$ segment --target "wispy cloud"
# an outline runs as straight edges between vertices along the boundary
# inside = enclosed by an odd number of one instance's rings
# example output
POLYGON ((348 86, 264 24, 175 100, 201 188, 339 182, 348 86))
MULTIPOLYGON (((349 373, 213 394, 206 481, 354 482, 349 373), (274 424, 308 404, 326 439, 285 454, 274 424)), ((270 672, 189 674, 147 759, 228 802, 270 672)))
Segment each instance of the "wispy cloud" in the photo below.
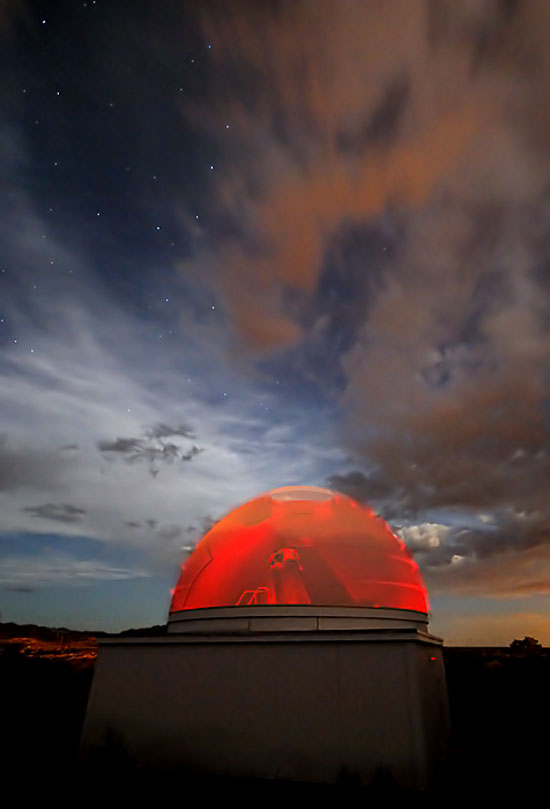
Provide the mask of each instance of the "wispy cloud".
POLYGON ((145 577, 149 574, 143 570, 117 567, 104 564, 96 560, 86 560, 76 559, 67 554, 57 554, 47 558, 38 556, 32 558, 12 556, 3 559, 0 575, 0 585, 9 590, 20 592, 31 592, 39 588, 60 585, 83 586, 100 582, 120 581, 145 577))
MULTIPOLYGON (((234 505, 266 489, 286 483, 309 482, 318 472, 318 465, 333 463, 335 448, 329 441, 312 442, 309 435, 318 427, 296 406, 281 420, 272 392, 262 389, 262 381, 245 373, 224 397, 227 385, 210 381, 226 375, 215 350, 209 355, 207 341, 198 350, 190 342, 183 353, 179 338, 160 346, 138 317, 109 298, 87 266, 87 257, 67 253, 67 260, 80 276, 78 295, 65 291, 60 301, 38 294, 31 302, 32 317, 17 301, 3 312, 17 338, 5 347, 0 373, 0 396, 4 432, 0 442, 0 531, 50 534, 53 524, 60 535, 97 538, 107 546, 120 545, 146 554, 150 570, 172 570, 186 548, 199 537, 205 519, 223 514, 234 505), (189 370, 195 367, 200 357, 202 377, 189 370)), ((39 230, 38 220, 27 201, 28 219, 39 230)))
POLYGON ((24 511, 34 517, 47 519, 58 522, 71 523, 79 522, 85 515, 86 511, 73 505, 63 503, 61 504, 48 503, 35 506, 24 507, 24 511))

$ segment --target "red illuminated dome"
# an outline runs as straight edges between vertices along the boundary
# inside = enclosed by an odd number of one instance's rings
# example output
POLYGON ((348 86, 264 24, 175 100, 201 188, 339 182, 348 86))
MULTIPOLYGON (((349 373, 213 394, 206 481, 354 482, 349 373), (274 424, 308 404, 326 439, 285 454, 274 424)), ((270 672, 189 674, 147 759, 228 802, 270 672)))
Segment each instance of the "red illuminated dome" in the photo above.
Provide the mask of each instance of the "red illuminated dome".
POLYGON ((266 605, 364 606, 403 609, 428 613, 426 590, 416 562, 410 557, 402 540, 393 534, 386 523, 369 509, 346 496, 323 488, 301 486, 276 489, 255 498, 230 512, 207 533, 185 564, 174 592, 170 612, 211 607, 266 605))

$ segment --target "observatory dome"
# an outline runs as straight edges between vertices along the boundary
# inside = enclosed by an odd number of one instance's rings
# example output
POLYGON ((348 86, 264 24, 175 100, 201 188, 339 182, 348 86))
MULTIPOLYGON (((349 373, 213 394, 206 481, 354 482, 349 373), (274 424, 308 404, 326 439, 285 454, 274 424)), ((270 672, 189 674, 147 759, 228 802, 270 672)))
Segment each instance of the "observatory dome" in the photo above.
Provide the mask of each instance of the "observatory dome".
POLYGON ((336 607, 357 606, 402 609, 428 613, 427 593, 417 564, 410 556, 403 541, 393 534, 388 525, 369 508, 344 495, 323 488, 299 486, 278 488, 257 497, 236 508, 214 525, 182 566, 182 571, 173 595, 170 612, 212 607, 295 604, 336 607))

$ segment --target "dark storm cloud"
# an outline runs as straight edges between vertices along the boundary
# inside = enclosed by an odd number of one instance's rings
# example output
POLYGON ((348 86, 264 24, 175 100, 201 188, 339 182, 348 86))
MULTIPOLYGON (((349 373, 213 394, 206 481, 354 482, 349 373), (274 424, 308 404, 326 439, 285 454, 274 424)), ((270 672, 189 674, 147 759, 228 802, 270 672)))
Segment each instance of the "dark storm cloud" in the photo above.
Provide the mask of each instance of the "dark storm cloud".
POLYGON ((491 596, 510 598, 550 594, 550 548, 547 544, 530 546, 519 551, 507 550, 499 554, 494 554, 477 559, 465 556, 455 555, 449 564, 430 567, 422 562, 424 575, 430 592, 437 593, 458 593, 464 595, 491 596))
MULTIPOLYGON (((481 563, 496 590, 503 586, 507 590, 513 588, 510 575, 503 584, 499 576, 499 565, 502 560, 515 559, 515 563, 525 569, 526 581, 522 584, 523 592, 550 592, 550 568, 546 561, 537 568, 527 561, 534 556, 546 560, 550 553, 550 518, 544 504, 539 502, 539 508, 528 511, 518 511, 505 504, 514 501, 513 495, 491 500, 501 504, 492 514, 482 513, 478 517, 479 526, 461 524, 460 516, 455 514, 451 527, 435 523, 423 523, 406 526, 399 522, 404 518, 416 518, 437 500, 428 486, 423 492, 413 486, 399 490, 396 486, 382 484, 375 475, 367 475, 358 470, 331 476, 328 482, 333 488, 372 506, 387 519, 393 522, 394 528, 405 540, 410 550, 417 558, 423 570, 436 585, 452 581, 454 589, 460 589, 461 584, 467 585, 468 578, 481 563), (450 566, 453 570, 452 577, 445 572, 450 566)), ((540 501, 540 489, 536 484, 536 478, 527 477, 529 482, 535 480, 535 497, 540 501)), ((476 586, 482 590, 484 584, 482 578, 476 578, 476 586)), ((509 563, 509 570, 513 571, 513 565, 509 563)), ((517 595, 521 589, 518 582, 517 595)), ((461 505, 464 498, 458 498, 461 505)))
POLYGON ((375 474, 367 475, 359 470, 355 470, 341 474, 335 473, 329 477, 327 482, 329 487, 337 491, 348 495, 354 499, 367 504, 380 504, 389 499, 395 499, 397 494, 395 486, 389 480, 383 481, 375 474))
POLYGON ((100 452, 108 456, 120 454, 127 463, 145 462, 149 465, 151 474, 156 475, 159 470, 159 464, 172 463, 177 460, 186 462, 191 460, 204 450, 194 444, 189 448, 182 447, 180 444, 165 440, 172 437, 195 438, 194 434, 189 428, 182 426, 174 428, 166 424, 160 423, 146 430, 143 438, 127 437, 120 437, 116 439, 99 441, 97 445, 100 452))
POLYGON ((33 517, 66 523, 71 523, 80 522, 86 514, 86 511, 73 505, 61 503, 62 504, 47 503, 36 506, 29 506, 22 509, 27 513, 33 517))
MULTIPOLYGON (((546 516, 538 513, 519 514, 509 510, 495 514, 492 518, 484 517, 489 522, 481 523, 476 527, 467 527, 461 526, 447 527, 429 523, 402 529, 401 533, 412 551, 417 557, 425 570, 430 570, 434 573, 450 564, 461 563, 465 560, 471 563, 492 559, 498 560, 513 554, 516 558, 534 553, 546 554, 550 553, 550 522, 546 516)), ((540 569, 539 573, 544 576, 547 574, 540 569)))
POLYGON ((506 514, 497 517, 495 523, 482 529, 463 528, 451 529, 444 542, 436 548, 430 548, 428 562, 430 566, 447 565, 455 556, 472 558, 480 560, 511 551, 519 552, 550 545, 550 522, 539 514, 524 515, 506 514))

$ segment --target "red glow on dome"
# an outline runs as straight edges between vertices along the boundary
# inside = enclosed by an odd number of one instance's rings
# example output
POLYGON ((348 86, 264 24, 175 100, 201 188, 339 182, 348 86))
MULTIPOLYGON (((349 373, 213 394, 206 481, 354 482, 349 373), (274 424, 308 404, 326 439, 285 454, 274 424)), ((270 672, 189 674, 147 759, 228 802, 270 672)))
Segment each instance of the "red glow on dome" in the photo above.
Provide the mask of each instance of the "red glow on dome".
POLYGON ((427 593, 417 564, 409 555, 404 544, 372 510, 343 495, 315 487, 289 487, 271 491, 248 502, 229 513, 207 533, 184 565, 173 595, 170 612, 209 607, 273 604, 307 604, 321 606, 369 606, 412 610, 428 613, 427 593))

